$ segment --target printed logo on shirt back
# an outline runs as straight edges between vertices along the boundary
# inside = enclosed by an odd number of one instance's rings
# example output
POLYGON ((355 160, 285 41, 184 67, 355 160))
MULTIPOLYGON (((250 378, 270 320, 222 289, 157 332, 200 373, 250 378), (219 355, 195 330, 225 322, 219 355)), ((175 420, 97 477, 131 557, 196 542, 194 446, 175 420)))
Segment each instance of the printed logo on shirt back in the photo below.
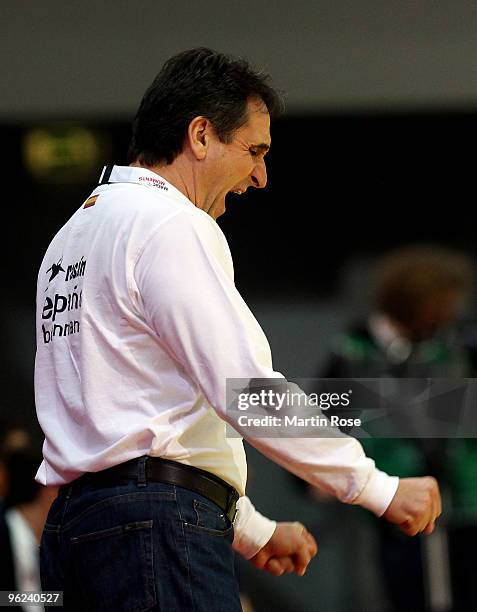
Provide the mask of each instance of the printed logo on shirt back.
POLYGON ((48 280, 48 284, 46 290, 45 288, 45 292, 47 291, 49 287, 49 283, 57 276, 62 272, 66 272, 65 271, 61 264, 62 264, 62 257, 57 263, 53 263, 51 267, 46 271, 46 274, 49 274, 51 271, 51 274, 48 280))
POLYGON ((76 311, 81 310, 83 297, 82 295, 81 280, 85 273, 86 261, 83 255, 79 260, 63 267, 61 258, 57 263, 50 267, 47 273, 51 273, 45 292, 48 291, 51 281, 62 272, 66 274, 62 280, 67 286, 72 280, 76 281, 72 287, 65 286, 64 290, 56 290, 53 296, 45 296, 41 317, 44 322, 42 326, 43 343, 47 344, 59 337, 63 337, 80 332, 80 323, 76 311), (64 322, 64 318, 69 319, 64 322))

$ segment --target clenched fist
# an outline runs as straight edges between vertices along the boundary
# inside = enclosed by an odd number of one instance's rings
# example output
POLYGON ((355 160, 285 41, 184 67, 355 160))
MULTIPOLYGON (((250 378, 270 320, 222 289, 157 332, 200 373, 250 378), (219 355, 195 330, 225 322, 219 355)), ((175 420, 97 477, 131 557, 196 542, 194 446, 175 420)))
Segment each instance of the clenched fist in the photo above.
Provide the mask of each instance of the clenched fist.
POLYGON ((397 491, 391 503, 383 516, 390 522, 399 525, 402 531, 408 535, 413 536, 422 532, 429 534, 433 532, 435 522, 442 512, 441 499, 437 482, 433 477, 401 478, 397 491))
POLYGON ((294 571, 301 576, 305 573, 307 567, 310 561, 317 553, 317 545, 315 540, 302 524, 298 522, 292 523, 277 523, 275 531, 270 539, 264 547, 249 560, 259 569, 264 569, 277 576, 294 571))

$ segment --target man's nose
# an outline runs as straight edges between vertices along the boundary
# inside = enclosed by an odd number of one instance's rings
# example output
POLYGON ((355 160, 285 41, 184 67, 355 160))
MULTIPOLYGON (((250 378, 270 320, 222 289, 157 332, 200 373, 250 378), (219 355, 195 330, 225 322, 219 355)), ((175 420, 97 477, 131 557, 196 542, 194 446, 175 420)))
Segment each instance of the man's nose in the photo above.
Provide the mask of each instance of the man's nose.
POLYGON ((262 159, 256 164, 252 172, 251 177, 252 183, 255 188, 264 188, 267 183, 267 173, 265 161, 262 159))

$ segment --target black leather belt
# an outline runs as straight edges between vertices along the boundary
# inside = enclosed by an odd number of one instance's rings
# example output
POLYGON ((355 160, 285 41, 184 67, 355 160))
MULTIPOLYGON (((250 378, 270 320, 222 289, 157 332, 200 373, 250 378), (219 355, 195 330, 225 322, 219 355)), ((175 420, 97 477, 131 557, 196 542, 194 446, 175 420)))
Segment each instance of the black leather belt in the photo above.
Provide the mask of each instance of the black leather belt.
POLYGON ((125 462, 98 472, 90 472, 81 476, 77 481, 86 481, 101 484, 116 484, 122 481, 137 480, 140 472, 139 463, 142 459, 144 463, 144 472, 143 476, 146 481, 155 481, 178 486, 195 492, 209 499, 222 509, 231 521, 235 519, 236 503, 239 497, 238 492, 230 485, 218 477, 202 469, 161 458, 148 456, 125 462))

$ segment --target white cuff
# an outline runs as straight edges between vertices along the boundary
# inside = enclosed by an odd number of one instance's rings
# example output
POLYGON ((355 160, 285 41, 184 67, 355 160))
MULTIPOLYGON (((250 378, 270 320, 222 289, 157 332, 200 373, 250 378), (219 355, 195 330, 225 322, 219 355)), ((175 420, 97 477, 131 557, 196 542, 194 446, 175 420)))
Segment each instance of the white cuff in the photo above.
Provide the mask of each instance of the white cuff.
POLYGON ((371 511, 378 516, 382 516, 390 504, 396 493, 399 483, 399 478, 391 476, 381 471, 376 468, 369 479, 366 485, 359 495, 352 503, 359 505, 371 511))
POLYGON ((237 501, 237 512, 234 523, 234 534, 233 549, 249 560, 271 539, 276 527, 276 522, 269 519, 262 515, 256 510, 248 497, 244 496, 237 501))

